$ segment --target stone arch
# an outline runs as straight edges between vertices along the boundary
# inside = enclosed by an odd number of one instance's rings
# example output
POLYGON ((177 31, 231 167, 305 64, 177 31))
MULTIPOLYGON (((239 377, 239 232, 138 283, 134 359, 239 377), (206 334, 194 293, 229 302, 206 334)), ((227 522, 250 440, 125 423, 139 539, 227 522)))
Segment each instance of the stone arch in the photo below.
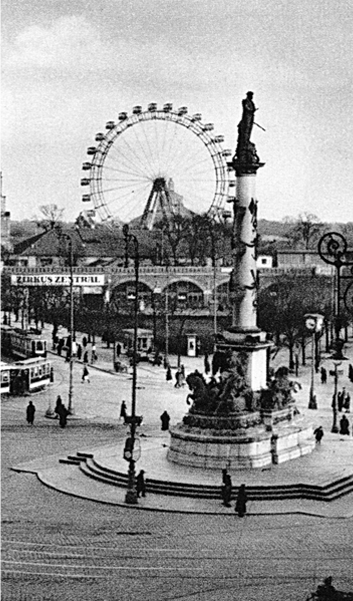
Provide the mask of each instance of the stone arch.
MULTIPOLYGON (((231 305, 229 285, 229 280, 219 283, 216 287, 216 293, 217 305, 218 311, 224 311, 228 309, 231 305)), ((214 289, 213 287, 211 297, 212 301, 214 301, 214 289)))
POLYGON ((165 299, 167 288, 168 290, 169 303, 173 304, 174 308, 179 310, 186 309, 200 309, 204 307, 205 300, 204 295, 204 291, 201 286, 191 279, 187 278, 179 279, 173 278, 173 281, 169 282, 162 290, 162 295, 165 299))
MULTIPOLYGON (((119 310, 128 308, 133 309, 135 298, 135 289, 136 291, 135 281, 131 279, 128 279, 117 284, 112 288, 111 301, 115 306, 119 310)), ((142 281, 138 281, 138 291, 139 301, 143 304, 144 308, 148 308, 152 306, 153 298, 153 290, 149 285, 142 281)))

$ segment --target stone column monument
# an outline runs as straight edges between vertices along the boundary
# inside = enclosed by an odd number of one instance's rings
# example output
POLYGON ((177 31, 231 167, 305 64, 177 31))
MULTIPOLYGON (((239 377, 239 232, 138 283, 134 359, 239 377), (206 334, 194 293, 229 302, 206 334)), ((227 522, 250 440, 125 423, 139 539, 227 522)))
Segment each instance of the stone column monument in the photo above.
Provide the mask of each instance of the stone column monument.
POLYGON ((315 446, 312 428, 298 415, 293 396, 297 385, 288 379, 288 370, 285 366, 277 370, 275 377, 270 380, 267 368, 270 344, 267 340, 266 333, 257 328, 257 300, 258 282, 256 266, 257 226, 257 204, 255 186, 257 170, 264 165, 259 159, 255 146, 250 140, 256 110, 251 91, 242 102, 242 116, 238 126, 238 137, 236 151, 231 164, 236 174, 236 195, 234 203, 234 228, 232 240, 233 268, 230 281, 232 305, 232 325, 219 338, 213 358, 212 377, 208 383, 197 371, 186 377, 189 388, 188 402, 193 404, 181 423, 170 429, 171 438, 168 459, 179 464, 208 469, 256 468, 273 463, 279 463, 311 452, 315 446))

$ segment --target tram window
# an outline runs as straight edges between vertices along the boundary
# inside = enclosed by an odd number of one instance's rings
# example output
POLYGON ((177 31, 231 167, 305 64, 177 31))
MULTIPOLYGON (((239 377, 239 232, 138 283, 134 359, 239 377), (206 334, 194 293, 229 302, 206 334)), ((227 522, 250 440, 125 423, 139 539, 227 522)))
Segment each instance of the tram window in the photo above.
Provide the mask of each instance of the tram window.
POLYGON ((37 341, 37 349, 38 351, 42 351, 43 349, 43 345, 42 341, 37 341))

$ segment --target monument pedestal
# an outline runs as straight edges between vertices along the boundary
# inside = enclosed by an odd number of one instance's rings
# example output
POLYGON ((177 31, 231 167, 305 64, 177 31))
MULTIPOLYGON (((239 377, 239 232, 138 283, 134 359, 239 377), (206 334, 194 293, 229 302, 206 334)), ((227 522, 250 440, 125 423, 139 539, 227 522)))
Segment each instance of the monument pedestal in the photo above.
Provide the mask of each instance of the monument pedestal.
POLYGON ((186 415, 183 422, 170 429, 170 446, 167 456, 169 461, 185 466, 206 469, 233 469, 260 468, 273 464, 278 464, 301 456, 311 452, 315 447, 312 426, 303 423, 302 418, 294 416, 294 407, 289 410, 283 410, 267 412, 265 416, 261 411, 224 417, 215 417, 193 414, 186 415))

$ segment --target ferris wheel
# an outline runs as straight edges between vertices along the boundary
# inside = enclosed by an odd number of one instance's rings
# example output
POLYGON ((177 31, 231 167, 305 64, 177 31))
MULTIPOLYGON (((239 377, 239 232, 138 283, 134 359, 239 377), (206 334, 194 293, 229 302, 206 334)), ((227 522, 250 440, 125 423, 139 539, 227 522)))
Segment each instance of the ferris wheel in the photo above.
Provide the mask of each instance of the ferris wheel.
POLYGON ((95 138, 97 145, 88 148, 87 153, 92 160, 83 163, 84 176, 80 185, 89 187, 89 193, 83 194, 82 201, 91 202, 102 221, 130 222, 139 219, 138 225, 151 229, 157 216, 166 213, 172 214, 209 213, 215 217, 226 210, 225 202, 230 199, 229 188, 235 184, 228 179, 233 169, 227 165, 227 159, 233 153, 222 148, 223 136, 213 134, 214 124, 202 122, 201 114, 188 115, 186 106, 174 111, 172 104, 166 104, 159 110, 154 102, 144 111, 141 106, 134 106, 131 116, 124 112, 119 113, 117 122, 111 121, 106 122, 106 133, 98 133, 95 138))

